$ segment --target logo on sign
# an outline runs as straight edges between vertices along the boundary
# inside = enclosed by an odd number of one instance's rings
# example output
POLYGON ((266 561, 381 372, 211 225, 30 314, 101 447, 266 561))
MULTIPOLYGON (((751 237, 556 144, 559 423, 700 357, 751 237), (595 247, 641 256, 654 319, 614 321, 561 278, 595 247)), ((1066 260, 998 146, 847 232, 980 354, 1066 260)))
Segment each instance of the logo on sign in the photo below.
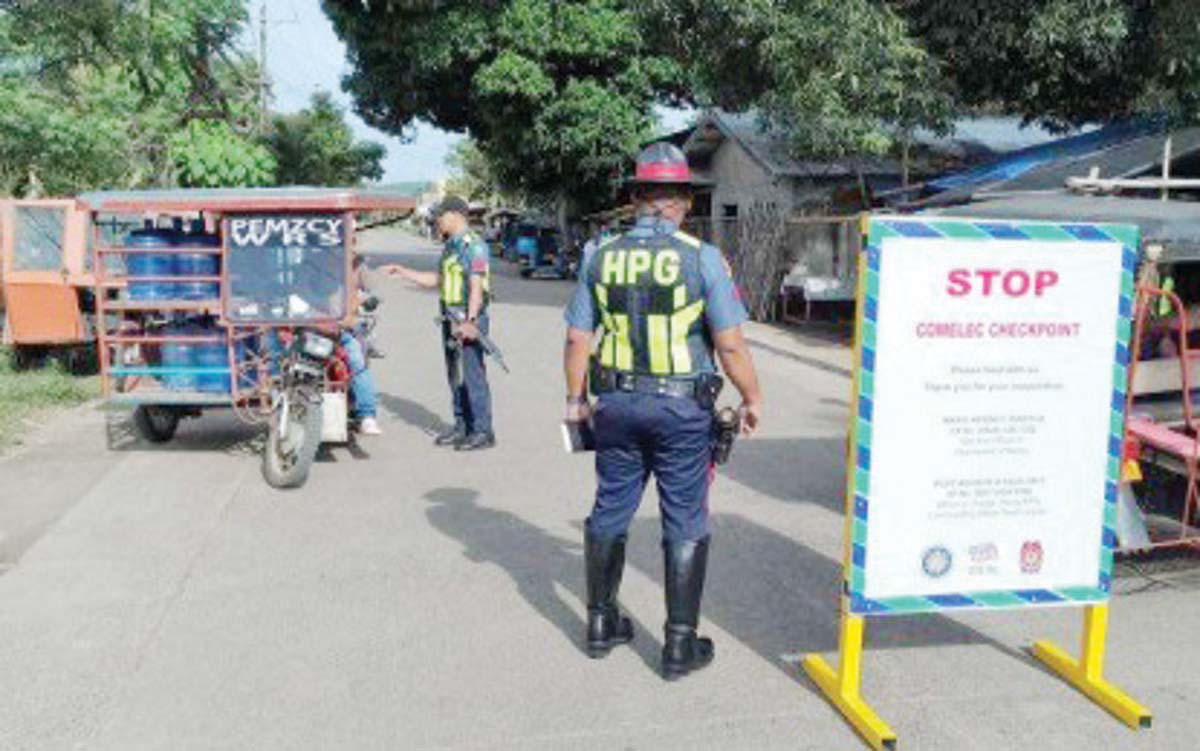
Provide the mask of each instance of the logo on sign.
POLYGON ((999 556, 997 547, 994 543, 988 542, 972 545, 969 549, 969 554, 973 563, 985 563, 997 560, 999 556))
POLYGON ((953 563, 953 555, 949 549, 941 545, 928 548, 922 555, 922 568, 926 576, 933 578, 940 578, 946 575, 951 570, 953 563))
POLYGON ((1025 574, 1035 574, 1040 572, 1044 561, 1044 553, 1042 545, 1040 541, 1034 540, 1024 542, 1021 547, 1019 560, 1021 572, 1025 574))

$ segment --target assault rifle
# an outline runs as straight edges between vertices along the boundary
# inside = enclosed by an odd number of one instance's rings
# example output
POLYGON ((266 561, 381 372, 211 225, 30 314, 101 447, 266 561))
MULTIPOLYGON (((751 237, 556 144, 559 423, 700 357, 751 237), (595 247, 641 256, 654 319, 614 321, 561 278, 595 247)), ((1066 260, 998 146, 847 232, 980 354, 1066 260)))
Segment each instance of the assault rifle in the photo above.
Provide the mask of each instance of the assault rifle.
MULTIPOLYGON (((477 340, 485 355, 494 359, 507 374, 511 372, 499 347, 483 332, 479 330, 477 340)), ((466 322, 466 317, 461 311, 450 309, 444 309, 441 315, 434 322, 440 326, 444 323, 449 324, 452 330, 466 322)), ((462 342, 456 337, 449 346, 461 350, 462 342)), ((458 384, 462 382, 461 373, 461 360, 460 360, 455 380, 458 384)))

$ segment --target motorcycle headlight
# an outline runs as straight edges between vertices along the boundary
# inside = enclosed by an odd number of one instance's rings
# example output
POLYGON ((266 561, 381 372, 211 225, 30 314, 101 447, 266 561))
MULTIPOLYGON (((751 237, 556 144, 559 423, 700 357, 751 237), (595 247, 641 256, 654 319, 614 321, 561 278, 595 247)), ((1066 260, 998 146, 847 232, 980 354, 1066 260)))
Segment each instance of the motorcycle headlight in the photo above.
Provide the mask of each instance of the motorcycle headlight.
POLYGON ((323 360, 328 358, 333 352, 335 347, 335 343, 331 338, 305 330, 302 335, 301 344, 301 351, 307 356, 323 360))

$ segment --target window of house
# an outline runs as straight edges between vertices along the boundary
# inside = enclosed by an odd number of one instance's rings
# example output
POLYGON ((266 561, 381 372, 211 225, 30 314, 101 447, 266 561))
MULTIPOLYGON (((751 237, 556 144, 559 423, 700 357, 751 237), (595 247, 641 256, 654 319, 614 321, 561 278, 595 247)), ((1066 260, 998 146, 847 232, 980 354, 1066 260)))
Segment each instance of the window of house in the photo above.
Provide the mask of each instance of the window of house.
POLYGON ((722 209, 722 217, 726 219, 738 219, 738 204, 723 204, 722 209))

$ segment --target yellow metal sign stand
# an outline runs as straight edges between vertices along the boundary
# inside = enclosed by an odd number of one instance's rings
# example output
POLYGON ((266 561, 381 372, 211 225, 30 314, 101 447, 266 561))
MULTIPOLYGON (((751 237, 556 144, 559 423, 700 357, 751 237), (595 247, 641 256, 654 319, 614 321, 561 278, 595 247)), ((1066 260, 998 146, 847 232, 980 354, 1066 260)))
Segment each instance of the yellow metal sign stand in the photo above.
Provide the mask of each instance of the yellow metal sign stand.
MULTIPOLYGON (((848 597, 841 597, 839 637, 839 661, 836 670, 820 655, 808 654, 802 662, 802 669, 874 751, 890 751, 896 747, 897 735, 861 696, 861 669, 865 617, 851 613, 848 597)), ((1151 711, 1102 678, 1106 642, 1108 605, 1089 605, 1084 607, 1084 618, 1081 657, 1077 660, 1049 641, 1035 642, 1032 651, 1034 657, 1075 687, 1087 697, 1133 729, 1152 727, 1151 711)), ((852 409, 846 449, 846 504, 844 541, 844 581, 849 582, 852 554, 853 482, 857 421, 852 409)), ((854 367, 851 404, 858 404, 860 388, 862 315, 867 264, 865 251, 859 255, 858 284, 858 311, 855 328, 854 367)))
POLYGON ((1102 677, 1105 652, 1108 614, 1108 605, 1085 606, 1081 658, 1077 660, 1069 656, 1065 651, 1048 641, 1038 641, 1033 646, 1033 654, 1036 658, 1122 722, 1135 729, 1152 727, 1152 713, 1102 677))
MULTIPOLYGON (((802 666, 807 675, 869 745, 877 751, 889 751, 896 747, 897 735, 861 696, 861 663, 865 617, 850 614, 844 602, 842 609, 839 642, 839 663, 836 670, 821 655, 811 654, 804 658, 802 666)), ((1033 646, 1033 656, 1133 730, 1152 727, 1152 712, 1103 678, 1108 612, 1108 605, 1093 605, 1084 607, 1084 622, 1080 660, 1074 658, 1049 641, 1038 641, 1033 646)))
POLYGON ((829 700, 874 750, 883 751, 895 748, 896 736, 892 730, 860 696, 861 659, 865 619, 861 616, 851 615, 843 604, 839 640, 839 664, 836 670, 818 654, 807 655, 802 662, 803 669, 829 700))
MULTIPOLYGON (((839 663, 836 670, 818 654, 807 654, 802 663, 803 670, 875 751, 895 748, 896 735, 863 699, 860 692, 861 680, 861 663, 865 618, 851 613, 848 598, 843 596, 841 600, 839 638, 839 663)), ((846 509, 844 525, 844 581, 849 582, 852 553, 853 488, 854 456, 858 423, 852 408, 846 446, 846 509)), ((851 405, 857 404, 859 399, 862 350, 863 304, 867 266, 867 253, 861 252, 858 259, 857 310, 854 335, 854 362, 851 405)), ((865 238, 869 214, 862 214, 862 225, 865 238)))

